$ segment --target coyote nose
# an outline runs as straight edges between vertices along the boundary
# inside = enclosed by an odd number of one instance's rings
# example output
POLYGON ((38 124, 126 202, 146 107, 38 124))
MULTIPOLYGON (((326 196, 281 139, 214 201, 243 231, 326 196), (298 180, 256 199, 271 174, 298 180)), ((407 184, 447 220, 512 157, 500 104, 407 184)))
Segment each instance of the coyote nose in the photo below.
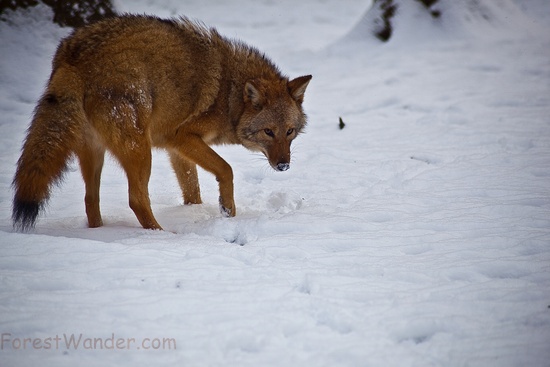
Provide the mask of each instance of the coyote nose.
POLYGON ((277 170, 280 171, 285 171, 289 169, 290 168, 290 164, 288 163, 278 163, 276 167, 277 170))

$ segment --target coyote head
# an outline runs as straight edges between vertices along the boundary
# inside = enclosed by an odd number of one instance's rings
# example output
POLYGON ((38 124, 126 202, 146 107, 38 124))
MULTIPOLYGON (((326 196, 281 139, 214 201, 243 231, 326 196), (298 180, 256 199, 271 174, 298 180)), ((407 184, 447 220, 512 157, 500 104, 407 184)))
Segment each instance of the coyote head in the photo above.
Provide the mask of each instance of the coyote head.
POLYGON ((306 117, 302 108, 302 104, 306 87, 313 76, 307 75, 289 81, 285 79, 278 81, 259 79, 250 80, 246 82, 243 93, 245 107, 237 128, 238 134, 242 144, 247 148, 253 151, 260 151, 266 156, 272 168, 278 171, 287 171, 290 166, 290 147, 293 140, 303 129, 306 124, 306 117))

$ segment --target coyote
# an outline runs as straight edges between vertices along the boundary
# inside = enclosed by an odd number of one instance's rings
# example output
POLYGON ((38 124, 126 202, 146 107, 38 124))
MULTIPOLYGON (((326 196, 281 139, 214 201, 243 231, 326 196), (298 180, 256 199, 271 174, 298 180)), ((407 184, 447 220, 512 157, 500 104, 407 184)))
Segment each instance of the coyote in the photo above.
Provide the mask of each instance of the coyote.
POLYGON ((116 158, 127 175, 130 207, 143 227, 149 229, 162 229, 152 213, 148 191, 148 183, 151 171, 151 147, 166 148, 183 194, 184 204, 199 204, 201 200, 196 164, 213 174, 219 183, 221 213, 226 216, 235 216, 232 167, 208 146, 218 144, 240 144, 253 151, 262 152, 276 172, 289 169, 291 143, 306 125, 306 116, 302 108, 305 90, 312 76, 308 75, 289 80, 264 54, 244 43, 226 39, 215 30, 184 17, 166 20, 151 16, 125 15, 108 19, 77 29, 59 44, 52 63, 52 72, 45 91, 38 103, 22 149, 13 182, 14 193, 12 217, 14 228, 25 231, 34 227, 36 219, 50 196, 51 187, 60 181, 71 157, 76 156, 79 162, 86 192, 84 199, 89 228, 102 226, 99 202, 100 178, 106 149, 116 158))

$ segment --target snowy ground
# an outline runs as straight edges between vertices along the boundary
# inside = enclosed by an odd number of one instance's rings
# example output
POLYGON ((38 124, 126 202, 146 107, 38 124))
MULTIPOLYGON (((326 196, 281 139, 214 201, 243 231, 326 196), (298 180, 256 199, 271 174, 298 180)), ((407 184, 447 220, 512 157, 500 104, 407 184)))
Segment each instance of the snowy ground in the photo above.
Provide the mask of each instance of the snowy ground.
POLYGON ((217 186, 213 176, 200 172, 204 205, 184 207, 165 153, 155 152, 150 188, 153 210, 166 232, 143 231, 127 204, 125 175, 112 159, 107 162, 102 181, 103 229, 87 229, 83 203, 84 189, 76 163, 61 188, 55 190, 49 207, 32 234, 14 233, 11 227, 11 182, 25 128, 50 71, 50 60, 59 39, 67 33, 43 20, 39 11, 0 26, 0 296, 1 366, 130 366, 139 365, 232 366, 550 366, 550 10, 545 0, 523 1, 518 7, 510 0, 482 1, 489 18, 457 8, 450 22, 423 26, 414 8, 397 18, 395 36, 389 44, 357 40, 355 26, 368 6, 367 1, 282 1, 228 2, 178 1, 118 0, 117 5, 123 11, 155 13, 164 16, 186 14, 216 26, 222 33, 248 41, 266 51, 290 77, 313 73, 305 104, 309 117, 308 132, 297 139, 290 171, 273 173, 264 159, 237 146, 216 149, 234 168, 238 217, 220 218, 217 205, 217 186), (77 349, 64 343, 71 335, 83 338, 77 349), (124 348, 108 348, 120 338, 124 348), (340 115, 347 127, 337 129, 340 115))

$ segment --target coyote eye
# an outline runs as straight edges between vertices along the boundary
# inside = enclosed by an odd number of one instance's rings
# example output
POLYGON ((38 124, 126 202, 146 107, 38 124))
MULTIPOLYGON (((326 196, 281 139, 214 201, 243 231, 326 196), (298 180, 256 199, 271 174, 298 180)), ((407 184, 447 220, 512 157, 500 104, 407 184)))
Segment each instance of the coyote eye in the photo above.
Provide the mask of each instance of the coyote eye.
POLYGON ((294 130, 295 129, 291 128, 287 130, 287 136, 291 135, 294 131, 294 130))
POLYGON ((272 130, 270 129, 264 129, 265 134, 271 137, 274 137, 274 134, 272 130))

